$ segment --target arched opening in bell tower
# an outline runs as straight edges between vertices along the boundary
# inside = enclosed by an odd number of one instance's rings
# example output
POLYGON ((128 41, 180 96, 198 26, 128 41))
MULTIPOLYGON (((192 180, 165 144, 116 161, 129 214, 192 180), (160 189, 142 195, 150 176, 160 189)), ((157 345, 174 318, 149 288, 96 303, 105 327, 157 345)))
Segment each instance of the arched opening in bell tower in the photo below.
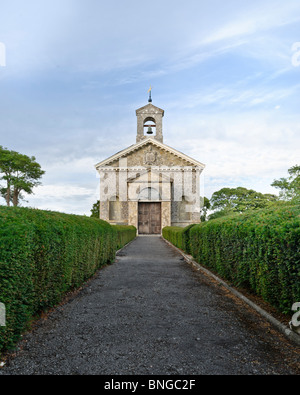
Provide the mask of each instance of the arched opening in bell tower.
POLYGON ((156 122, 154 118, 152 117, 148 117, 146 118, 145 118, 143 126, 144 128, 144 136, 149 137, 153 136, 152 137, 156 136, 156 122))

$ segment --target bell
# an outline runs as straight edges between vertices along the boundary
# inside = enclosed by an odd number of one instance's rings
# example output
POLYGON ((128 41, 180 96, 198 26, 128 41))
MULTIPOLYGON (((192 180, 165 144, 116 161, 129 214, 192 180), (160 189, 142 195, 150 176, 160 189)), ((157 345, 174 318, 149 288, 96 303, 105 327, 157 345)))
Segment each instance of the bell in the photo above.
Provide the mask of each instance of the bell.
POLYGON ((153 134, 153 132, 151 126, 149 126, 148 129, 147 134, 150 134, 148 135, 153 134))

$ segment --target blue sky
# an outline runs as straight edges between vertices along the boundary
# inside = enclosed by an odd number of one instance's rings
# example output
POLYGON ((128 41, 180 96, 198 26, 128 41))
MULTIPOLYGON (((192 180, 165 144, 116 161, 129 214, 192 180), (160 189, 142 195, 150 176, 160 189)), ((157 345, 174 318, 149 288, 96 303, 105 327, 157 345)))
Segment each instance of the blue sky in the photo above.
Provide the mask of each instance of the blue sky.
POLYGON ((300 162, 300 125, 299 118, 300 67, 291 60, 298 57, 293 45, 300 42, 300 2, 291 0, 281 1, 253 0, 249 2, 238 0, 183 1, 167 0, 144 2, 133 0, 67 0, 37 1, 3 0, 0 7, 0 41, 6 48, 6 65, 0 67, 0 145, 35 157, 45 171, 42 183, 23 205, 78 214, 89 215, 92 204, 97 200, 99 192, 99 179, 94 168, 95 164, 135 142, 136 132, 135 110, 147 103, 147 89, 152 86, 153 104, 165 110, 163 129, 165 143, 206 164, 202 180, 202 193, 209 198, 213 192, 225 187, 243 186, 265 193, 278 193, 270 185, 275 178, 286 177, 288 168, 300 162))

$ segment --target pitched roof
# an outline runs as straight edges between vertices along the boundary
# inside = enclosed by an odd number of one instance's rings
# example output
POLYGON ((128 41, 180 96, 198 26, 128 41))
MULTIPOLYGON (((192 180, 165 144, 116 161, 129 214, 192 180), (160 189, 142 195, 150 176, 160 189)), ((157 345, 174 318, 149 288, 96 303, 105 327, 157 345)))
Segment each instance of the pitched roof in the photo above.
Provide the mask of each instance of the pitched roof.
POLYGON ((136 110, 136 114, 147 112, 151 113, 152 112, 157 112, 162 114, 163 117, 164 115, 164 110, 158 107, 153 105, 152 103, 148 103, 148 104, 136 110))
POLYGON ((199 167, 203 169, 206 168, 204 164, 184 154, 179 151, 164 144, 156 140, 152 136, 145 139, 135 144, 134 144, 123 150, 96 164, 95 167, 97 169, 106 166, 119 159, 126 156, 135 151, 150 143, 151 144, 166 151, 171 153, 176 156, 190 163, 194 166, 199 167))

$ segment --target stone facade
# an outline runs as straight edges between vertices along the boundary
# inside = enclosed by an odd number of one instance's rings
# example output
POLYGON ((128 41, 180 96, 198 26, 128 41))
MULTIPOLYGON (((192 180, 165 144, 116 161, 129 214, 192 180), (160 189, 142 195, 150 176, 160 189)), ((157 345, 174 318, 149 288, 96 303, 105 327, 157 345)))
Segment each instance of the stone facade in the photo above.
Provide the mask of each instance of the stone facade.
POLYGON ((137 119, 137 139, 135 144, 97 164, 96 168, 100 175, 100 218, 113 224, 129 224, 142 229, 140 209, 143 203, 143 229, 147 229, 147 222, 149 222, 149 233, 151 233, 151 221, 158 221, 157 214, 159 208, 160 215, 159 222, 160 229, 171 225, 182 226, 200 222, 200 202, 199 177, 205 166, 201 163, 168 146, 163 143, 162 120, 165 112, 150 103, 136 111, 137 119), (145 135, 145 128, 155 128, 156 135, 145 135), (150 212, 155 207, 155 218, 150 212), (149 207, 149 220, 147 215, 149 207))

